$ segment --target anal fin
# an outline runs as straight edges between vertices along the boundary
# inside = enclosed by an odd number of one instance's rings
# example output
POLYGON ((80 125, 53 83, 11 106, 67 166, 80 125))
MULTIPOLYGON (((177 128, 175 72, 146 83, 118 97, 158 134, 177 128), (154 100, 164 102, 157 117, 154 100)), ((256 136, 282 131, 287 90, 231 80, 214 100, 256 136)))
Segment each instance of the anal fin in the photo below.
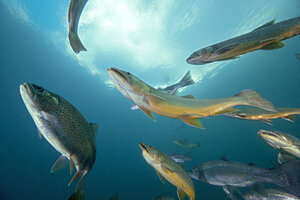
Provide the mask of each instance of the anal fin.
POLYGON ((184 200, 186 195, 185 191, 183 189, 179 188, 177 188, 177 195, 179 200, 184 200))
POLYGON ((182 118, 182 122, 183 121, 187 124, 191 126, 199 128, 204 129, 204 128, 199 118, 190 118, 184 117, 186 118, 182 118))
POLYGON ((58 170, 62 169, 66 167, 68 162, 68 158, 65 156, 63 155, 62 154, 54 164, 51 169, 51 173, 52 173, 58 170))
POLYGON ((74 162, 72 160, 71 154, 69 154, 70 166, 70 175, 72 175, 74 167, 74 162))
POLYGON ((144 113, 145 114, 149 117, 154 121, 156 121, 155 117, 154 116, 153 112, 152 112, 149 110, 145 108, 141 107, 139 107, 144 113))

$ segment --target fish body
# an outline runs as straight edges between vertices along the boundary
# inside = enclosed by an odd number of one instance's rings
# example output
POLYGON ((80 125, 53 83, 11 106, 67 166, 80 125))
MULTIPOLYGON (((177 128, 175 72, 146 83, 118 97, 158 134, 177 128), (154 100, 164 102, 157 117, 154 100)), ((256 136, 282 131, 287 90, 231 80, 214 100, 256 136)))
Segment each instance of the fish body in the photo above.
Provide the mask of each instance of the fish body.
POLYGON ((294 115, 300 115, 300 109, 298 108, 277 108, 278 112, 272 112, 257 108, 253 107, 243 107, 245 108, 240 108, 238 109, 240 110, 229 113, 225 113, 224 115, 236 118, 250 120, 260 120, 267 123, 271 123, 272 118, 273 119, 280 118, 290 121, 294 122, 294 115))
POLYGON ((161 196, 157 196, 152 199, 153 200, 175 200, 172 196, 164 195, 159 195, 161 196))
POLYGON ((86 120, 76 108, 62 97, 34 84, 28 83, 20 84, 20 92, 23 100, 38 129, 39 134, 45 138, 57 151, 61 153, 61 157, 56 161, 51 170, 52 172, 62 168, 67 164, 67 158, 70 162, 70 173, 72 173, 74 165, 76 167, 77 171, 70 182, 69 185, 76 181, 81 175, 81 178, 77 186, 76 191, 77 191, 83 179, 93 167, 96 157, 96 149, 95 136, 98 126, 95 124, 89 124, 86 120))
POLYGON ((294 18, 277 23, 274 24, 274 20, 265 24, 250 32, 221 42, 201 49, 193 53, 187 60, 188 63, 198 65, 204 64, 216 61, 226 60, 238 58, 239 55, 245 54, 249 52, 261 49, 267 50, 280 48, 284 46, 284 43, 280 41, 290 38, 300 33, 300 17, 294 18))
POLYGON ((116 193, 112 195, 109 200, 118 200, 119 198, 118 197, 118 193, 116 193))
POLYGON ((190 200, 194 200, 195 198, 194 185, 190 177, 189 176, 179 164, 178 164, 167 155, 166 154, 151 146, 147 145, 143 143, 139 143, 139 145, 142 151, 142 154, 147 163, 154 168, 161 181, 164 182, 164 178, 166 179, 173 185, 177 188, 177 194, 179 199, 182 200, 184 199, 186 194, 188 196, 190 200))
POLYGON ((300 60, 300 53, 299 53, 295 55, 298 60, 300 60))
POLYGON ((78 35, 78 25, 80 17, 81 14, 87 2, 87 0, 70 0, 70 2, 68 12, 69 34, 68 32, 68 35, 70 44, 73 50, 76 54, 80 53, 80 51, 86 51, 86 49, 82 43, 78 35))
POLYGON ((175 162, 179 163, 183 163, 192 161, 192 158, 184 154, 174 154, 170 155, 170 159, 171 157, 175 162))
POLYGON ((106 69, 112 81, 119 91, 126 97, 135 103, 147 115, 154 120, 155 120, 153 112, 166 117, 181 119, 186 123, 194 127, 203 128, 203 127, 199 119, 205 117, 217 115, 235 111, 234 106, 243 105, 253 106, 272 111, 278 111, 273 107, 272 103, 262 98, 259 94, 252 90, 245 90, 236 96, 224 98, 202 100, 196 99, 190 95, 183 97, 168 94, 154 88, 147 84, 130 73, 116 68, 106 69))
POLYGON ((268 144, 272 147, 279 150, 287 152, 297 157, 298 158, 300 158, 300 139, 297 138, 289 134, 277 131, 273 131, 259 130, 258 133, 259 136, 268 144))
POLYGON ((200 143, 198 142, 194 143, 190 143, 186 141, 182 140, 174 140, 173 142, 177 145, 183 148, 193 148, 200 147, 200 143))

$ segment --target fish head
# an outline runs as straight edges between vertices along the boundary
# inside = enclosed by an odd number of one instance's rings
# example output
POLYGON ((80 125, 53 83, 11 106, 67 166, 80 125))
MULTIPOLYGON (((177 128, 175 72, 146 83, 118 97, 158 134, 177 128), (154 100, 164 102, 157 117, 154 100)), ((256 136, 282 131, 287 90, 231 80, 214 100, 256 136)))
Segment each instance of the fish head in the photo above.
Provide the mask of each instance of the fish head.
POLYGON ((135 76, 128 72, 121 70, 117 68, 112 67, 107 69, 109 76, 112 81, 117 89, 126 97, 131 100, 132 100, 132 94, 137 95, 141 95, 149 90, 150 90, 149 86, 141 80, 135 76))
POLYGON ((240 111, 235 111, 227 113, 226 113, 223 115, 235 118, 242 119, 247 117, 247 114, 240 111))
POLYGON ((285 134, 277 131, 272 131, 260 130, 259 129, 258 134, 265 142, 271 146, 276 149, 279 149, 291 146, 292 145, 291 142, 285 134))
POLYGON ((152 166, 161 164, 163 157, 161 152, 155 148, 149 145, 147 145, 143 143, 139 143, 139 147, 141 148, 142 152, 142 154, 144 158, 147 162, 149 164, 152 166))
POLYGON ((51 115, 56 111, 60 101, 60 97, 43 88, 37 85, 30 83, 25 83, 20 85, 20 90, 21 96, 27 108, 32 116, 44 118, 44 119, 51 115))
POLYGON ((192 178, 199 181, 205 181, 205 179, 201 172, 202 171, 197 168, 194 168, 188 171, 188 175, 192 178))
POLYGON ((206 47, 199 50, 195 52, 190 56, 188 57, 187 62, 187 63, 192 64, 198 65, 203 64, 205 64, 211 62, 209 59, 213 53, 214 52, 214 48, 210 46, 208 47, 206 47))

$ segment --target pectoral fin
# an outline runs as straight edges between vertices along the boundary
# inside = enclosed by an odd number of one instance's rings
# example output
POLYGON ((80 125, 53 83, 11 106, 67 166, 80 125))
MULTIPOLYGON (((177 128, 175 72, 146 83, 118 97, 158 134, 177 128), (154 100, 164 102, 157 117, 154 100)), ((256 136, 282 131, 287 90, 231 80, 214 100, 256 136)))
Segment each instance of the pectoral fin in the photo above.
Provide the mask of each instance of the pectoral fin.
POLYGON ((165 184, 165 180, 163 176, 156 170, 155 171, 156 173, 163 184, 165 184))
POLYGON ((177 188, 177 195, 179 200, 184 200, 186 195, 185 191, 180 188, 177 188))
POLYGON ((204 128, 199 118, 182 118, 183 121, 187 124, 191 126, 199 128, 204 129, 204 128))
POLYGON ((270 125, 274 125, 272 123, 272 120, 268 119, 261 119, 261 121, 266 123, 270 125))
POLYGON ((38 129, 37 131, 40 139, 44 138, 43 137, 40 131, 38 129))
POLYGON ((196 99, 193 95, 189 94, 191 95, 180 96, 184 98, 196 99))
POLYGON ((287 120, 291 122, 294 122, 295 120, 294 116, 292 115, 288 116, 286 116, 281 119, 283 119, 287 120))
POLYGON ((51 169, 51 173, 55 172, 56 171, 62 169, 66 167, 68 163, 68 158, 65 156, 63 155, 62 154, 54 164, 51 169))
POLYGON ((261 26, 260 26, 257 28, 253 30, 253 31, 266 27, 271 25, 275 23, 275 19, 274 19, 271 21, 266 23, 261 26))
POLYGON ((166 100, 163 98, 156 95, 155 95, 148 93, 149 94, 145 94, 144 97, 147 99, 148 103, 153 104, 157 104, 166 103, 166 100))
POLYGON ((139 107, 141 111, 142 110, 144 113, 145 114, 149 117, 154 121, 156 121, 155 117, 154 116, 153 112, 152 112, 149 110, 145 108, 141 107, 139 107))
POLYGON ((261 49, 266 50, 271 50, 281 48, 285 46, 285 43, 284 43, 280 41, 278 42, 276 42, 268 44, 262 47, 261 49))

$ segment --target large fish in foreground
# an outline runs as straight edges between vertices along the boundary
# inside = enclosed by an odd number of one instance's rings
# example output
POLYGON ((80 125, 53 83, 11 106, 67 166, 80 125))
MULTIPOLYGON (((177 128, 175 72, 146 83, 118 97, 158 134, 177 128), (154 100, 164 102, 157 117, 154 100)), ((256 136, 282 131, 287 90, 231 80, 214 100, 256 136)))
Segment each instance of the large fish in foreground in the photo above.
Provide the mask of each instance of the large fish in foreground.
POLYGON ((252 107, 248 107, 246 108, 239 108, 239 110, 234 112, 224 114, 224 115, 229 116, 235 118, 250 120, 259 120, 269 124, 272 124, 272 119, 281 118, 289 121, 294 122, 294 115, 300 115, 300 109, 298 108, 277 108, 278 112, 272 112, 257 108, 252 107))
POLYGON ((39 136, 45 138, 61 155, 52 167, 51 172, 64 168, 67 164, 69 159, 71 175, 75 165, 77 171, 69 183, 69 185, 81 177, 81 178, 76 188, 76 192, 85 176, 86 176, 93 167, 96 157, 96 150, 95 135, 98 128, 98 124, 89 124, 86 120, 76 108, 62 97, 34 84, 28 83, 20 84, 20 92, 23 100, 38 129, 39 136))
POLYGON ((166 179, 173 185, 177 188, 177 192, 178 198, 179 200, 183 200, 187 194, 190 200, 194 200, 195 198, 194 185, 191 179, 188 174, 184 171, 184 169, 167 155, 155 148, 151 146, 147 145, 143 143, 139 143, 139 145, 142 151, 142 154, 147 163, 154 168, 157 174, 162 182, 165 183, 165 179, 166 179))
POLYGON ((235 111, 237 110, 232 108, 235 106, 244 105, 252 106, 271 111, 278 111, 273 107, 272 103, 264 99, 257 93, 253 90, 245 90, 237 95, 232 97, 204 100, 196 99, 190 95, 183 97, 168 94, 160 91, 152 87, 128 72, 126 72, 116 68, 111 68, 107 70, 109 75, 116 88, 126 97, 134 103, 147 115, 152 119, 155 120, 154 116, 152 112, 168 117, 180 119, 186 123, 194 127, 203 128, 203 127, 199 119, 202 118, 226 113, 235 111))
POLYGON ((193 53, 187 60, 188 63, 198 65, 204 64, 212 62, 233 59, 238 58, 238 56, 246 53, 260 49, 266 50, 277 49, 286 45, 281 41, 289 38, 299 34, 300 32, 300 17, 294 18, 277 23, 274 23, 274 20, 263 25, 250 32, 240 36, 232 38, 222 42, 203 48, 193 53))
POLYGON ((300 196, 300 160, 296 160, 285 163, 281 165, 276 168, 267 170, 251 165, 237 162, 222 160, 215 160, 213 161, 209 161, 202 164, 197 167, 190 170, 189 175, 194 179, 214 185, 221 186, 226 186, 226 185, 238 187, 245 187, 252 186, 259 183, 264 182, 273 184, 283 188, 295 195, 300 196))
POLYGON ((300 158, 300 139, 297 138, 289 134, 277 131, 271 131, 263 130, 259 130, 258 133, 259 136, 268 144, 275 149, 276 149, 287 152, 297 157, 298 158, 300 158))
MULTIPOLYGON (((168 86, 164 88, 156 88, 161 91, 172 95, 177 93, 178 89, 191 85, 195 84, 195 81, 192 79, 190 71, 189 70, 179 82, 172 85, 168 86)), ((138 110, 139 108, 138 106, 134 104, 131 108, 133 110, 138 110)))
POLYGON ((69 31, 68 35, 70 44, 74 52, 77 54, 81 51, 86 51, 86 49, 82 43, 78 35, 78 25, 81 13, 82 13, 83 9, 87 2, 87 0, 71 0, 69 5, 68 14, 69 31))

